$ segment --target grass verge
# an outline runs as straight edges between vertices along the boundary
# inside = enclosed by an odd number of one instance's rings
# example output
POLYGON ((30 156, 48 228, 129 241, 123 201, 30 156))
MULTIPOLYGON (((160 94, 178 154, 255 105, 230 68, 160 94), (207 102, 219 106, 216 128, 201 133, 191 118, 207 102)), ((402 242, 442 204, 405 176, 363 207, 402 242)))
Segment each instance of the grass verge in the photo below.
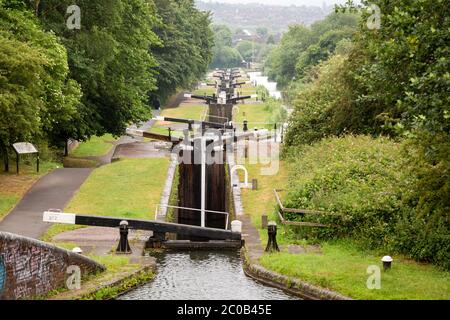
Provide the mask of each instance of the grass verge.
POLYGON ((113 142, 116 140, 111 134, 107 134, 100 137, 94 136, 89 140, 85 142, 80 143, 78 147, 73 150, 70 154, 70 156, 75 157, 97 157, 106 155, 112 148, 113 146, 111 142, 113 142))
POLYGON ((206 105, 186 104, 181 104, 179 107, 175 108, 168 108, 163 110, 161 114, 161 116, 167 117, 178 118, 197 120, 200 120, 204 113, 207 107, 206 105))
POLYGON ((432 265, 420 264, 395 255, 392 269, 386 272, 381 271, 381 289, 368 289, 367 282, 370 275, 367 271, 369 266, 377 266, 381 268, 380 256, 375 253, 363 252, 355 245, 348 241, 340 240, 335 242, 321 243, 322 254, 307 253, 299 254, 291 254, 286 252, 264 255, 261 259, 261 264, 268 269, 338 292, 356 299, 373 300, 385 299, 394 300, 439 299, 450 300, 450 273, 441 271, 432 265))
POLYGON ((155 158, 151 159, 124 159, 96 169, 82 186, 79 191, 66 208, 66 212, 74 212, 80 214, 90 214, 100 216, 118 216, 126 218, 142 218, 146 219, 151 218, 155 207, 159 202, 165 179, 169 163, 169 159, 165 158, 155 158))
POLYGON ((84 277, 81 284, 81 289, 76 291, 70 291, 65 288, 58 289, 51 292, 46 296, 38 299, 65 300, 108 300, 116 298, 119 295, 135 287, 150 281, 154 278, 155 274, 153 268, 149 266, 143 266, 138 263, 131 263, 130 258, 126 256, 118 256, 114 255, 102 256, 89 255, 88 257, 102 264, 106 267, 107 271, 99 274, 94 274, 84 277))
MULTIPOLYGON (((277 242, 284 248, 281 253, 267 254, 263 255, 260 260, 261 265, 270 270, 308 282, 340 293, 356 299, 396 299, 400 300, 409 299, 450 299, 450 273, 429 264, 422 264, 406 258, 400 255, 394 257, 393 268, 387 272, 381 272, 381 289, 368 289, 366 284, 370 274, 367 273, 367 268, 372 265, 380 266, 382 270, 380 259, 385 254, 374 251, 365 251, 352 242, 347 240, 324 242, 320 243, 322 254, 308 253, 295 254, 289 253, 286 249, 289 244, 304 245, 308 243, 304 240, 296 240, 291 238, 292 226, 279 226, 277 242)), ((261 165, 245 165, 249 172, 249 178, 258 178, 258 190, 254 191, 246 189, 242 189, 242 200, 245 212, 251 216, 252 223, 259 230, 263 245, 267 242, 267 231, 261 228, 261 215, 264 213, 269 215, 269 220, 277 220, 275 209, 275 199, 273 193, 273 188, 283 188, 287 185, 288 177, 290 173, 288 165, 281 161, 279 173, 275 176, 263 176, 259 174, 261 165)))
POLYGON ((216 93, 216 88, 211 86, 212 87, 202 87, 192 92, 192 94, 197 95, 211 95, 215 93, 216 93))
POLYGON ((20 165, 20 173, 18 176, 15 172, 5 173, 0 173, 0 220, 6 216, 11 211, 38 179, 59 166, 61 166, 57 162, 41 161, 39 174, 36 171, 35 163, 30 164, 22 163, 20 165))
MULTIPOLYGON (((176 108, 167 108, 162 111, 161 116, 175 118, 188 119, 197 120, 201 120, 207 109, 207 105, 195 105, 183 104, 176 108)), ((184 137, 182 130, 178 130, 181 128, 186 128, 187 130, 187 125, 177 124, 172 122, 162 121, 157 121, 151 129, 150 132, 163 135, 168 135, 168 127, 176 131, 172 131, 172 136, 179 137, 184 137)))
MULTIPOLYGON (((159 203, 169 163, 169 159, 165 158, 153 158, 151 159, 123 159, 108 165, 95 169, 85 182, 72 200, 65 209, 65 212, 90 215, 119 217, 141 219, 152 219, 155 206, 159 203)), ((46 233, 41 239, 47 242, 51 242, 54 236, 63 232, 74 230, 83 226, 62 225, 54 224, 48 229, 46 233)))

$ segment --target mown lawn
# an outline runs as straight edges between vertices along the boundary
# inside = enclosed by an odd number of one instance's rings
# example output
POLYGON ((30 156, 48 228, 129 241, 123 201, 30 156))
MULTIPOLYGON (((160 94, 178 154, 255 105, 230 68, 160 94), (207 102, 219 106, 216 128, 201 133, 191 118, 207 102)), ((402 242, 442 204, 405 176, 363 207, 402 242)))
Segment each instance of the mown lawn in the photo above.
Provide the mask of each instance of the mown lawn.
MULTIPOLYGON (((251 84, 245 84, 244 86, 243 84, 241 88, 238 87, 236 90, 242 95, 249 95, 256 94, 256 87, 255 87, 251 84)), ((239 81, 241 81, 240 79, 239 81)))
MULTIPOLYGON (((269 216, 273 220, 277 217, 274 215, 275 209, 275 199, 273 189, 280 189, 286 186, 288 175, 287 165, 283 161, 279 161, 279 169, 278 174, 271 176, 267 176, 261 175, 261 168, 268 166, 266 165, 255 164, 251 165, 247 163, 245 166, 248 171, 250 181, 255 177, 258 181, 258 190, 242 189, 241 194, 245 213, 251 217, 252 222, 260 231, 261 236, 264 238, 263 242, 265 241, 267 231, 261 229, 261 216, 264 214, 269 216)), ((244 181, 244 176, 241 170, 239 173, 241 183, 244 181)))
POLYGON ((181 104, 180 106, 176 108, 172 108, 164 109, 161 114, 162 116, 175 118, 179 118, 196 120, 200 120, 203 116, 208 106, 199 104, 199 105, 193 104, 195 105, 187 104, 181 104))
POLYGON ((77 157, 88 157, 92 156, 94 157, 103 156, 107 154, 111 150, 113 146, 111 142, 113 142, 116 140, 111 134, 107 134, 101 137, 93 136, 89 141, 83 142, 74 150, 70 154, 70 156, 77 157))
POLYGON ((273 129, 273 125, 266 124, 270 122, 271 112, 265 109, 265 105, 262 103, 260 104, 240 104, 235 107, 237 111, 235 115, 235 122, 240 126, 242 126, 244 120, 247 120, 248 122, 249 129, 258 128, 262 128, 273 129))
POLYGON ((0 193, 0 219, 5 215, 16 205, 20 198, 18 195, 11 195, 7 193, 0 193))
POLYGON ((217 89, 214 87, 202 87, 192 92, 192 94, 199 95, 211 95, 215 93, 217 89))
MULTIPOLYGON (((157 127, 153 126, 151 130, 151 132, 157 134, 166 135, 166 137, 169 133, 168 129, 170 126, 170 125, 166 127, 164 126, 157 127)), ((172 129, 171 134, 173 137, 184 137, 184 135, 183 131, 177 130, 173 131, 172 129)))
POLYGON ((86 214, 100 216, 107 216, 142 219, 153 219, 154 211, 156 207, 159 203, 165 180, 169 163, 169 159, 165 158, 157 158, 153 159, 125 159, 96 169, 82 186, 76 195, 66 208, 65 211, 81 214, 86 214))
POLYGON ((38 179, 58 166, 58 163, 46 161, 41 161, 40 166, 40 172, 36 173, 35 161, 33 157, 30 164, 20 163, 20 173, 18 176, 15 172, 15 162, 10 162, 10 173, 6 173, 2 172, 0 175, 0 220, 9 213, 38 179))
MULTIPOLYGON (((175 118, 197 120, 201 120, 207 111, 207 105, 200 105, 182 104, 176 108, 170 108, 162 110, 161 116, 175 118)), ((159 134, 168 135, 168 129, 170 126, 173 130, 176 126, 180 127, 180 124, 176 124, 172 122, 162 121, 157 121, 154 125, 150 131, 151 132, 159 134)), ((177 131, 173 132, 174 136, 184 137, 182 131, 177 131)), ((183 126, 187 128, 187 124, 183 126)))
POLYGON ((345 241, 337 241, 333 243, 322 243, 321 246, 323 254, 291 254, 287 252, 265 255, 261 259, 261 264, 270 269, 286 275, 302 279, 307 282, 337 291, 352 298, 369 300, 380 299, 398 300, 435 299, 450 299, 450 273, 442 271, 431 265, 421 264, 395 255, 392 269, 386 272, 382 270, 381 256, 359 250, 355 245, 345 241), (367 289, 367 281, 371 273, 367 273, 367 268, 372 265, 381 267, 381 289, 367 289))
MULTIPOLYGON (((381 289, 369 290, 366 285, 368 277, 367 268, 372 265, 382 267, 380 260, 384 253, 363 251, 351 242, 342 240, 320 243, 322 254, 305 253, 301 254, 291 254, 286 251, 288 244, 306 244, 306 241, 298 240, 293 240, 290 236, 293 226, 279 226, 277 241, 284 250, 282 253, 266 254, 261 258, 260 263, 268 269, 290 276, 295 277, 310 283, 333 290, 356 299, 450 299, 450 273, 439 269, 431 265, 418 263, 402 256, 393 255, 394 260, 392 269, 388 272, 381 271, 381 289)), ((285 188, 288 180, 289 172, 289 165, 280 160, 280 169, 277 176, 264 176, 260 175, 261 164, 252 165, 246 164, 250 179, 258 178, 258 190, 254 191, 246 189, 242 189, 242 199, 245 213, 251 216, 252 223, 260 232, 263 246, 267 241, 267 230, 261 229, 261 217, 263 213, 269 215, 269 220, 277 220, 275 209, 276 201, 272 189, 285 188)))

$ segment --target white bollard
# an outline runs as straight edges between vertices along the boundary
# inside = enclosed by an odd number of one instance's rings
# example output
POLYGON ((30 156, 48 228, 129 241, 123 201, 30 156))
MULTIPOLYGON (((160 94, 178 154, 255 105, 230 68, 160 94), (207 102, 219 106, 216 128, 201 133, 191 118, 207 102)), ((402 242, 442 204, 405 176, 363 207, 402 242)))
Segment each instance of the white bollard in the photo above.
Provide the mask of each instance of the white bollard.
POLYGON ((242 233, 242 222, 238 220, 235 220, 231 222, 231 231, 234 232, 242 233))
POLYGON ((82 254, 83 252, 81 248, 77 247, 76 247, 72 249, 72 252, 78 254, 82 254))

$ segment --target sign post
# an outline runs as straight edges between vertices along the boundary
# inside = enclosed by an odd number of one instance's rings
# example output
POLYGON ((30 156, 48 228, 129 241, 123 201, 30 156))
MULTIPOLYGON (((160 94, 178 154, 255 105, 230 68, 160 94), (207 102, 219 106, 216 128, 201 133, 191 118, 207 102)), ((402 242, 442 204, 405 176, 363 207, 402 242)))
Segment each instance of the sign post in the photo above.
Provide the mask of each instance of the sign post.
POLYGON ((39 172, 39 153, 35 146, 33 144, 25 142, 19 142, 21 143, 17 143, 13 144, 13 149, 15 150, 16 154, 16 162, 17 174, 19 174, 19 167, 20 155, 25 154, 36 154, 37 156, 37 172, 39 172))

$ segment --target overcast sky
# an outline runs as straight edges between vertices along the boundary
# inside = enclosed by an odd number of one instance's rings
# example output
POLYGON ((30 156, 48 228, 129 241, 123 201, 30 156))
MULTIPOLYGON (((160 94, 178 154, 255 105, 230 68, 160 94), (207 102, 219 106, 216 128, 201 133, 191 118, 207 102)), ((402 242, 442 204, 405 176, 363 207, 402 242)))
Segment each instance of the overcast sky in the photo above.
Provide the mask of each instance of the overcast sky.
POLYGON ((323 3, 330 5, 338 4, 339 3, 341 4, 346 2, 346 0, 201 0, 206 2, 210 2, 233 3, 238 3, 242 4, 247 3, 256 3, 276 5, 311 5, 322 6, 323 3))

